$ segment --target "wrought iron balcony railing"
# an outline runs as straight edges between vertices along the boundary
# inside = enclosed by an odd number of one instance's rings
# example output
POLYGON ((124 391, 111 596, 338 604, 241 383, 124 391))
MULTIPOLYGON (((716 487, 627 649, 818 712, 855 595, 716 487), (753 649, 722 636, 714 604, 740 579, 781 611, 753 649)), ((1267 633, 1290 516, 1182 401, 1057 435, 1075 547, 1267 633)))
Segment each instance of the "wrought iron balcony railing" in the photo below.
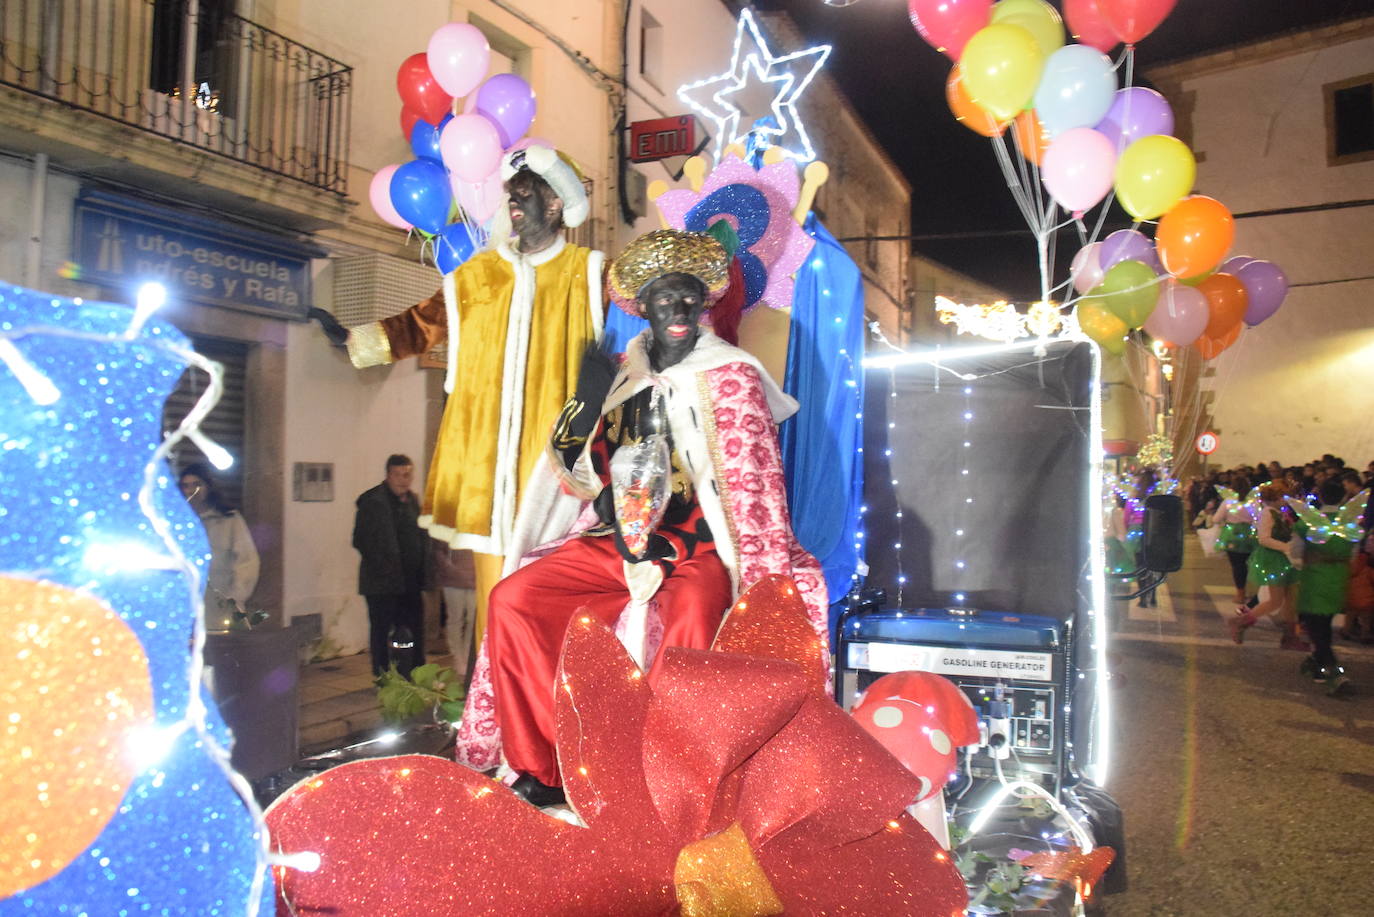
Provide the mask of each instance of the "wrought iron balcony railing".
POLYGON ((33 94, 342 195, 346 193, 352 67, 232 13, 233 0, 0 0, 0 84, 33 94))

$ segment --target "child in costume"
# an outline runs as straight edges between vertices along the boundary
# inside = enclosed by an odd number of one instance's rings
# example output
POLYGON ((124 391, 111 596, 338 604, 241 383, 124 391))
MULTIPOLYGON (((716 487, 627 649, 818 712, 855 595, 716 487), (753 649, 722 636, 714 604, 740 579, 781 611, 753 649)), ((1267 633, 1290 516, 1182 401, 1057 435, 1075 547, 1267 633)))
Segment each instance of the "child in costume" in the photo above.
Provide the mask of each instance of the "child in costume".
POLYGON ((1250 556, 1248 567, 1250 588, 1266 587, 1269 595, 1253 609, 1238 608, 1236 615, 1228 621, 1232 639, 1238 644, 1243 642, 1245 631, 1267 615, 1276 615, 1282 630, 1280 648, 1306 651, 1311 648, 1298 636, 1294 608, 1294 588, 1299 575, 1286 554, 1293 535, 1293 516, 1285 502, 1286 490, 1282 482, 1272 482, 1260 488, 1261 513, 1256 528, 1256 547, 1250 556))
POLYGON ((1289 499, 1299 517, 1296 532, 1305 542, 1297 608, 1300 619, 1313 647, 1313 653, 1302 664, 1301 671, 1312 676, 1314 681, 1325 684, 1329 694, 1339 693, 1347 684, 1347 679, 1332 650, 1332 618, 1344 608, 1350 575, 1350 561, 1356 542, 1363 533, 1355 525, 1353 532, 1346 527, 1346 515, 1358 518, 1366 500, 1360 499, 1357 507, 1347 504, 1348 509, 1340 505, 1344 492, 1339 480, 1328 480, 1319 487, 1320 511, 1315 511, 1305 504, 1289 499))
POLYGON ((1217 490, 1222 502, 1212 517, 1212 523, 1221 526, 1214 546, 1219 550, 1225 550, 1231 568, 1237 606, 1253 607, 1256 602, 1248 601, 1247 595, 1248 563, 1255 546, 1255 512, 1258 501, 1257 496, 1253 490, 1250 497, 1242 501, 1236 490, 1219 486, 1217 490))

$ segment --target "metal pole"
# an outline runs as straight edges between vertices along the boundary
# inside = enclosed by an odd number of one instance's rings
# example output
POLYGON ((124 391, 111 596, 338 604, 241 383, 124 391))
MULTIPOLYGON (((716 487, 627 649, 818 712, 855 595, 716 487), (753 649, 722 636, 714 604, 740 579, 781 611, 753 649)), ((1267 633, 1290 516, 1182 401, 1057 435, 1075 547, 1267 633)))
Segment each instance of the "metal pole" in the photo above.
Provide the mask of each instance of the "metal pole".
POLYGON ((31 180, 30 227, 24 273, 25 286, 31 289, 38 289, 41 273, 46 187, 49 159, 46 153, 37 153, 34 158, 34 166, 31 180))
POLYGON ((180 136, 183 141, 187 139, 187 128, 191 131, 191 139, 195 138, 197 126, 196 109, 197 88, 195 78, 195 72, 198 40, 199 0, 187 0, 185 9, 180 84, 182 119, 180 136))

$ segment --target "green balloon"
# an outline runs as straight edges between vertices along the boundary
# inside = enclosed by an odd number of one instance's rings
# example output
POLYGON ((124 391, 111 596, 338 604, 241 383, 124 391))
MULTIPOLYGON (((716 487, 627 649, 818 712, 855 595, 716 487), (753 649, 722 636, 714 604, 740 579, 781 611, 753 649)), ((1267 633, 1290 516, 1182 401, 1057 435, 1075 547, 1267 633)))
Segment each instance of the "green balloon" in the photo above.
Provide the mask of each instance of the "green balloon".
POLYGON ((1108 270, 1100 284, 1092 289, 1084 298, 1103 305, 1132 329, 1140 328, 1151 315, 1158 297, 1158 277, 1152 268, 1139 260, 1127 260, 1118 263, 1108 270))

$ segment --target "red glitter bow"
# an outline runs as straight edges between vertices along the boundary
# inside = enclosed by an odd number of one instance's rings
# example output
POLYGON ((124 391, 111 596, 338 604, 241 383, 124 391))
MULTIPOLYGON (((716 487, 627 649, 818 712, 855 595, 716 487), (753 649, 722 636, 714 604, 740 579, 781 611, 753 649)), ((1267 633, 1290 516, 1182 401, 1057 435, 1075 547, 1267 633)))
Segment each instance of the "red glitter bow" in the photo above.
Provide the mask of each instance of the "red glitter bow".
POLYGON ((965 909, 966 889, 948 854, 903 810, 919 791, 919 781, 824 694, 825 663, 800 597, 789 580, 774 576, 758 582, 732 609, 710 652, 668 647, 653 689, 611 633, 589 616, 575 618, 566 637, 557 688, 557 746, 566 793, 586 828, 563 823, 533 808, 490 779, 443 759, 415 755, 346 764, 292 789, 267 812, 276 851, 320 853, 318 871, 279 870, 279 894, 297 915, 674 914, 682 904, 673 880, 680 853, 703 839, 739 830, 786 914, 958 915, 965 909))

